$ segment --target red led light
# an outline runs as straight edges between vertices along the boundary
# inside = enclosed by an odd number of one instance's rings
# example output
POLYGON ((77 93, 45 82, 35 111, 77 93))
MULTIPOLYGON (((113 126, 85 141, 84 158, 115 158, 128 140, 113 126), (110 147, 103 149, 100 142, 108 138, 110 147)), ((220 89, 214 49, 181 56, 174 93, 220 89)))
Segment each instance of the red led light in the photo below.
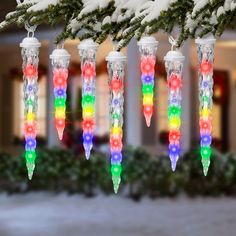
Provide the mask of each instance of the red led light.
POLYGON ((27 76, 28 78, 32 78, 37 76, 37 68, 30 64, 31 65, 27 65, 25 69, 23 71, 24 76, 27 76))
POLYGON ((143 59, 142 58, 141 65, 141 70, 142 74, 148 75, 156 73, 155 72, 155 59, 152 57, 147 57, 143 59))
POLYGON ((212 63, 211 63, 208 61, 202 61, 201 66, 201 72, 204 74, 211 73, 213 68, 212 63))
POLYGON ((63 76, 59 75, 55 75, 54 78, 53 83, 54 81, 54 86, 57 87, 66 87, 67 83, 67 78, 63 76))
POLYGON ((91 78, 95 76, 95 69, 93 64, 92 63, 88 63, 84 65, 82 69, 82 71, 83 77, 87 78, 91 78))
POLYGON ((35 125, 29 124, 25 124, 24 131, 26 137, 35 137, 36 135, 36 129, 35 125))
POLYGON ((169 87, 173 90, 175 90, 179 89, 182 85, 181 80, 179 76, 175 74, 172 74, 170 77, 169 81, 168 82, 169 87))
POLYGON ((143 111, 144 115, 152 115, 153 113, 153 106, 148 105, 144 105, 146 106, 143 106, 143 111))
POLYGON ((87 119, 83 121, 82 126, 84 131, 90 130, 89 131, 93 130, 94 126, 94 121, 90 119, 87 119))
POLYGON ((121 80, 117 79, 113 79, 111 82, 111 89, 114 91, 119 91, 123 88, 123 84, 121 80))
POLYGON ((111 137, 110 141, 111 149, 112 150, 121 150, 122 148, 122 142, 120 138, 117 138, 111 137))
POLYGON ((208 120, 200 119, 200 130, 203 131, 210 133, 212 129, 212 126, 210 120, 208 120))
POLYGON ((180 138, 180 131, 176 131, 178 130, 174 131, 170 131, 169 134, 169 142, 171 143, 175 142, 179 142, 180 138))
POLYGON ((65 120, 63 119, 57 119, 55 120, 56 126, 56 127, 60 128, 64 128, 65 126, 65 120))

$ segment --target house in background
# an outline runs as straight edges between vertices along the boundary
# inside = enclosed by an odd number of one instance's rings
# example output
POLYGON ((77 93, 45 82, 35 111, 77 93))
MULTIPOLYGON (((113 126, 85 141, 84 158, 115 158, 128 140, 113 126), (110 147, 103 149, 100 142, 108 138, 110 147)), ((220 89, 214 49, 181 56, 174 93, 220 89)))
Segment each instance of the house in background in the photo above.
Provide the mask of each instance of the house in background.
MULTIPOLYGON (((136 146, 143 146, 155 153, 166 151, 168 127, 167 120, 167 85, 164 70, 163 58, 170 48, 167 36, 161 33, 156 35, 159 45, 157 53, 158 62, 157 66, 155 100, 155 111, 150 129, 146 127, 142 113, 141 100, 141 92, 139 51, 136 40, 132 40, 124 52, 127 56, 127 67, 125 88, 124 139, 125 144, 136 146)), ((22 61, 19 44, 26 35, 26 31, 13 29, 0 34, 0 115, 0 148, 12 152, 19 153, 22 146, 23 134, 23 112, 21 66, 22 61)), ((215 53, 215 76, 213 116, 213 130, 214 146, 223 151, 236 151, 236 128, 234 124, 236 117, 236 107, 234 103, 236 99, 236 32, 227 32, 216 42, 215 53)), ((39 99, 38 126, 38 139, 41 144, 51 147, 61 145, 58 139, 54 125, 54 118, 52 74, 52 69, 49 56, 55 47, 53 43, 61 28, 53 29, 41 27, 36 31, 36 36, 42 43, 40 54, 39 99)), ((198 96, 197 55, 195 42, 190 40, 184 44, 182 51, 185 56, 185 64, 183 72, 183 95, 182 134, 182 148, 185 152, 198 143, 199 138, 198 117, 198 96)), ((109 93, 105 57, 113 48, 112 43, 107 39, 99 48, 97 56, 96 125, 96 136, 102 138, 109 134, 109 93)), ((68 131, 80 129, 81 113, 81 93, 80 62, 77 47, 79 40, 67 40, 64 46, 72 56, 71 61, 68 92, 70 99, 69 109, 67 115, 68 131)), ((0 9, 1 17, 4 16, 4 12, 14 9, 14 3, 7 3, 4 9, 0 9)), ((78 137, 75 142, 82 142, 78 137)))

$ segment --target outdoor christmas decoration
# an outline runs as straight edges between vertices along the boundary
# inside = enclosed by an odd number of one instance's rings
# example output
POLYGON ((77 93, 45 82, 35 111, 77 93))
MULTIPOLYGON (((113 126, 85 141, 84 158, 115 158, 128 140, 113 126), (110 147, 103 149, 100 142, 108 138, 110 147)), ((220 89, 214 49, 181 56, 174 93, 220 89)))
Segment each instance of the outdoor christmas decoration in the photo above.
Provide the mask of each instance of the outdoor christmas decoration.
POLYGON ((122 142, 123 132, 122 128, 123 124, 123 111, 124 99, 123 95, 124 91, 125 62, 126 58, 121 52, 114 51, 109 53, 108 57, 106 59, 108 63, 107 65, 108 69, 109 76, 110 96, 110 140, 111 162, 111 171, 113 184, 114 188, 114 192, 117 193, 120 184, 122 168, 121 164, 122 160, 122 146, 123 146, 122 142))
POLYGON ((62 140, 65 127, 66 111, 66 93, 67 87, 68 69, 70 56, 68 52, 65 49, 61 48, 56 48, 50 56, 51 61, 52 59, 53 73, 54 97, 55 111, 55 124, 58 134, 60 140, 62 140))
POLYGON ((81 60, 81 66, 82 88, 82 99, 83 121, 83 126, 82 124, 83 132, 83 147, 84 145, 86 159, 90 159, 90 154, 93 144, 93 135, 95 123, 95 100, 96 66, 96 53, 98 46, 93 40, 89 39, 82 41, 78 47, 81 60))
POLYGON ((37 101, 38 81, 37 83, 38 77, 38 65, 39 57, 38 59, 39 52, 39 48, 41 45, 39 41, 34 37, 34 31, 36 30, 36 26, 30 26, 27 21, 25 27, 28 32, 26 39, 25 37, 19 46, 23 49, 21 50, 23 62, 22 68, 23 70, 23 80, 24 102, 24 126, 25 148, 25 154, 26 164, 28 172, 28 177, 31 181, 35 167, 36 151, 37 141, 36 143, 37 117, 37 108, 38 106, 37 101))
POLYGON ((158 43, 154 37, 143 37, 138 43, 140 52, 141 54, 141 66, 140 64, 141 70, 142 91, 143 95, 143 114, 144 114, 147 126, 149 127, 151 123, 151 118, 153 114, 154 106, 153 102, 154 92, 155 82, 154 84, 155 78, 155 70, 156 58, 156 54, 158 43))
POLYGON ((172 49, 167 54, 164 59, 165 59, 165 65, 167 73, 168 91, 168 112, 169 134, 169 146, 168 150, 171 163, 172 170, 175 171, 177 162, 179 158, 180 154, 180 140, 181 136, 180 132, 181 124, 181 115, 182 109, 181 104, 182 96, 181 92, 182 82, 182 72, 184 57, 179 51, 175 51, 174 49, 176 42, 171 36, 169 42, 172 44, 172 49))
POLYGON ((200 104, 199 111, 200 118, 199 122, 200 130, 200 136, 201 140, 200 143, 201 149, 200 151, 202 159, 203 171, 205 176, 207 175, 210 164, 212 151, 211 147, 212 139, 212 111, 213 99, 212 101, 213 93, 213 83, 214 85, 213 76, 213 70, 214 52, 214 48, 215 40, 212 36, 204 39, 199 38, 195 40, 198 48, 199 70, 199 100, 200 104))

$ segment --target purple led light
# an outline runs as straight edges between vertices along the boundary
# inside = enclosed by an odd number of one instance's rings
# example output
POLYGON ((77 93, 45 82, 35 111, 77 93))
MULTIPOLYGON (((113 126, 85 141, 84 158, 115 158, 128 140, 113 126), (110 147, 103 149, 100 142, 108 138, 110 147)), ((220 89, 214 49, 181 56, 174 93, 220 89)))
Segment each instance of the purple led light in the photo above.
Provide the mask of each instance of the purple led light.
POLYGON ((113 152, 111 156, 111 163, 114 164, 118 164, 122 162, 122 154, 119 152, 113 152))
POLYGON ((26 140, 25 147, 27 150, 30 149, 35 149, 36 148, 36 144, 37 144, 35 139, 33 138, 27 138, 26 140))

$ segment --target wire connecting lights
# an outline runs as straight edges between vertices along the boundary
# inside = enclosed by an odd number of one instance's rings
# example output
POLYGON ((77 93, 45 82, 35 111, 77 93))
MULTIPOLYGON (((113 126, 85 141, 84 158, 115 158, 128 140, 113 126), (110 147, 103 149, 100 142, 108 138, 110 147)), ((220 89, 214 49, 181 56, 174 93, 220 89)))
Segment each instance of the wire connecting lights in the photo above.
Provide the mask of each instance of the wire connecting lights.
POLYGON ((111 170, 114 192, 117 194, 121 180, 122 166, 121 167, 122 157, 122 149, 123 145, 122 142, 123 132, 122 128, 123 124, 123 111, 124 99, 123 95, 124 91, 125 62, 126 58, 121 52, 114 51, 109 53, 108 57, 106 59, 108 62, 107 66, 109 74, 110 98, 110 140, 111 162, 111 170))
POLYGON ((155 81, 155 73, 156 55, 158 43, 155 39, 154 37, 143 37, 138 43, 141 56, 141 66, 140 64, 141 70, 142 91, 143 97, 143 113, 148 127, 150 126, 154 108, 153 102, 155 81))
POLYGON ((55 49, 51 55, 50 56, 51 61, 52 59, 53 73, 54 97, 55 111, 55 124, 58 134, 59 139, 62 140, 65 127, 66 111, 66 97, 67 99, 66 92, 67 88, 68 70, 70 56, 69 54, 65 49, 61 48, 62 49, 55 49))
POLYGON ((207 176, 208 171, 210 164, 212 151, 211 147, 212 139, 212 108, 213 100, 212 102, 213 92, 213 69, 214 53, 214 49, 215 39, 212 37, 202 39, 196 39, 196 43, 198 48, 199 70, 199 97, 200 105, 199 109, 200 117, 199 123, 200 129, 200 139, 201 139, 200 143, 201 149, 200 151, 202 159, 203 171, 205 176, 207 176))
POLYGON ((92 39, 88 39, 83 41, 82 41, 78 47, 81 60, 82 94, 82 102, 83 118, 83 122, 82 126, 83 130, 83 144, 85 152, 86 159, 90 159, 90 153, 93 146, 93 141, 95 121, 95 94, 96 72, 96 54, 98 46, 92 39))
POLYGON ((168 89, 168 112, 169 134, 169 146, 168 151, 171 162, 171 166, 173 171, 175 171, 176 167, 180 154, 180 142, 181 134, 180 130, 181 124, 181 115, 182 111, 181 104, 182 97, 181 93, 182 81, 182 74, 183 62, 185 57, 178 51, 173 51, 173 43, 172 45, 172 50, 168 52, 164 59, 165 59, 165 65, 167 73, 168 89))
POLYGON ((37 115, 37 110, 38 104, 37 106, 38 76, 38 65, 39 57, 38 59, 39 52, 39 48, 41 45, 39 41, 34 37, 33 38, 33 33, 36 27, 30 28, 28 25, 26 28, 28 31, 28 37, 24 38, 20 45, 22 49, 22 53, 23 65, 22 64, 23 71, 23 75, 24 107, 24 126, 25 148, 25 154, 26 164, 28 172, 28 177, 31 181, 35 167, 36 151, 37 142, 36 141, 36 135, 37 123, 36 119, 37 115), (32 33, 32 37, 29 37, 30 33, 32 33))

